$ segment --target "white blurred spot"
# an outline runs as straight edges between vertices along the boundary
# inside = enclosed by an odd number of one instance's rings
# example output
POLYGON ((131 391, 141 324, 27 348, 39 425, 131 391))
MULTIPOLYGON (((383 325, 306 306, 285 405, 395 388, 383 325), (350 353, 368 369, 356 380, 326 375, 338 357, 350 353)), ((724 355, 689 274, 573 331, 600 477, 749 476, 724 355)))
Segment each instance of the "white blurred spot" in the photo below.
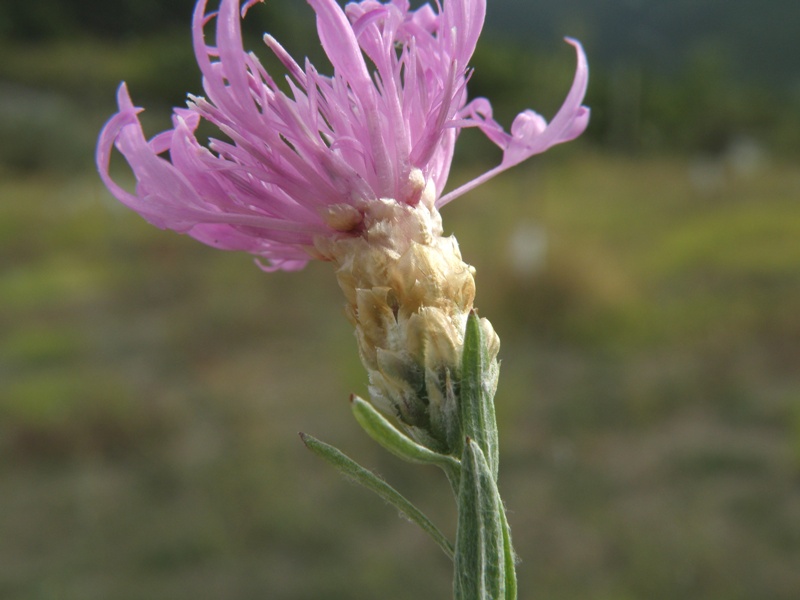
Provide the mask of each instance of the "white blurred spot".
POLYGON ((737 179, 747 179, 754 176, 763 169, 768 159, 767 154, 763 146, 754 139, 746 136, 741 136, 734 139, 718 155, 697 157, 690 162, 688 175, 691 183, 696 190, 705 193, 710 193, 718 191, 737 179))
POLYGON ((531 223, 522 223, 516 227, 508 239, 507 248, 509 262, 514 273, 520 277, 527 277, 541 271, 545 266, 548 242, 546 231, 541 227, 531 223))
POLYGON ((737 176, 746 177, 750 177, 754 175, 764 167, 767 159, 766 152, 763 147, 755 140, 749 137, 741 137, 734 140, 726 150, 726 160, 733 174, 737 176))

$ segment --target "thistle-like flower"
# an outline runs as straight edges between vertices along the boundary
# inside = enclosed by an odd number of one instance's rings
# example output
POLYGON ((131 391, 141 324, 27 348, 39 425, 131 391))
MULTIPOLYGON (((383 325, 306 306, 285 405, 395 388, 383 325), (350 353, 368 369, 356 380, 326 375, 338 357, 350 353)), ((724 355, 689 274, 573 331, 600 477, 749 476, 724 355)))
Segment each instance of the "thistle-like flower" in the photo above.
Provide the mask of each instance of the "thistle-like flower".
MULTIPOLYGON (((218 12, 207 13, 207 0, 199 0, 192 20, 193 42, 206 96, 189 96, 188 108, 175 108, 172 128, 147 140, 125 84, 118 89, 118 111, 101 131, 96 158, 102 179, 114 196, 154 225, 187 234, 213 247, 256 254, 264 270, 297 270, 313 259, 331 260, 348 303, 348 315, 355 327, 362 360, 369 373, 373 403, 398 419, 419 442, 439 452, 459 454, 462 443, 457 420, 459 368, 466 319, 472 308, 475 287, 472 268, 463 262, 454 237, 443 237, 439 208, 493 176, 535 154, 580 135, 588 123, 589 111, 582 104, 589 73, 580 43, 569 39, 579 57, 574 81, 562 107, 549 123, 530 109, 518 114, 508 133, 494 120, 487 99, 467 100, 468 65, 484 22, 486 0, 448 0, 411 11, 408 0, 353 2, 342 9, 335 0, 307 0, 316 13, 319 39, 333 67, 333 75, 321 75, 309 61, 299 65, 273 37, 265 35, 264 42, 286 68, 286 80, 280 87, 255 56, 242 48, 240 19, 257 0, 221 0, 218 12), (464 127, 478 127, 503 152, 501 164, 471 182, 444 194, 456 139, 464 127), (126 158, 137 180, 135 192, 126 191, 108 173, 113 146, 126 158), (202 119, 216 126, 225 137, 202 145, 194 134, 202 119), (206 41, 205 30, 213 20, 217 26, 214 44, 206 41)), ((500 344, 489 323, 481 321, 493 362, 500 344)))

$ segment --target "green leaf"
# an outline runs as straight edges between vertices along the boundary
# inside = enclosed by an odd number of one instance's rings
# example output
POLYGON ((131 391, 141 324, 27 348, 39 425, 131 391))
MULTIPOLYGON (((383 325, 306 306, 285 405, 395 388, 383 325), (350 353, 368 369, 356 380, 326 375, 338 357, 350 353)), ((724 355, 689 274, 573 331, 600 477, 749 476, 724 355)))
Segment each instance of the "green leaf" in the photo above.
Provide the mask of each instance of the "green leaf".
POLYGON ((501 503, 501 514, 503 530, 504 559, 505 579, 505 600, 517 600, 517 582, 515 569, 516 567, 516 558, 512 547, 510 535, 510 530, 504 510, 501 503))
POLYGON ((411 521, 417 524, 432 537, 448 557, 452 559, 454 555, 453 546, 445 536, 422 512, 396 490, 376 475, 354 461, 339 450, 305 433, 300 433, 301 438, 307 448, 331 464, 344 476, 358 483, 374 492, 394 507, 404 516, 411 521))
POLYGON ((462 458, 462 473, 459 493, 458 524, 455 551, 455 569, 454 592, 456 600, 501 600, 507 597, 506 582, 507 578, 503 508, 491 470, 479 445, 467 437, 462 458))
POLYGON ((462 364, 460 399, 460 415, 463 435, 474 440, 484 453, 494 480, 497 481, 499 457, 498 454, 498 436, 493 395, 498 374, 498 367, 496 361, 489 361, 486 347, 479 319, 473 310, 469 315, 466 326, 462 364))
POLYGON ((353 394, 351 398, 351 407, 357 421, 370 436, 387 450, 400 458, 413 463, 437 465, 444 470, 448 478, 453 484, 455 489, 458 489, 458 482, 460 475, 460 463, 456 458, 435 452, 417 443, 395 427, 392 423, 377 411, 372 404, 353 394))

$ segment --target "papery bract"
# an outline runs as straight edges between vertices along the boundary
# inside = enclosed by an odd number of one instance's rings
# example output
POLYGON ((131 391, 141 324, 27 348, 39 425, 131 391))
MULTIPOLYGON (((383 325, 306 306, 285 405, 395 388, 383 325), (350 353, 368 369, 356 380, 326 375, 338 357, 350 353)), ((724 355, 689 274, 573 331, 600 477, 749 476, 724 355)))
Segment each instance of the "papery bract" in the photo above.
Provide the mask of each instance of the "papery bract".
POLYGON ((204 97, 191 96, 187 108, 176 108, 170 129, 147 140, 125 84, 118 91, 118 110, 100 134, 96 158, 101 177, 114 196, 156 226, 186 233, 208 245, 227 250, 243 250, 268 260, 265 269, 298 270, 316 255, 315 239, 359 233, 367 204, 383 199, 414 206, 429 182, 433 185, 438 208, 498 173, 558 143, 573 139, 586 128, 589 112, 582 104, 589 72, 579 43, 569 39, 579 55, 576 76, 565 103, 550 123, 532 111, 524 111, 515 120, 508 134, 492 119, 490 102, 482 98, 467 102, 468 65, 484 22, 486 0, 444 0, 439 12, 427 4, 413 11, 407 0, 353 2, 342 9, 335 0, 307 0, 316 13, 319 39, 334 69, 332 76, 321 75, 310 62, 300 65, 268 34, 263 40, 287 70, 285 93, 253 54, 243 50, 240 19, 256 1, 221 0, 218 12, 207 13, 207 0, 197 2, 192 25, 194 51, 203 76, 204 97), (500 166, 443 196, 458 134, 463 127, 477 127, 504 151, 500 166), (126 191, 108 173, 114 146, 124 155, 136 178, 135 192, 126 191), (226 139, 212 139, 203 147, 195 134, 202 119, 216 126, 226 139), (203 31, 212 20, 217 25, 214 45, 206 41, 203 31))

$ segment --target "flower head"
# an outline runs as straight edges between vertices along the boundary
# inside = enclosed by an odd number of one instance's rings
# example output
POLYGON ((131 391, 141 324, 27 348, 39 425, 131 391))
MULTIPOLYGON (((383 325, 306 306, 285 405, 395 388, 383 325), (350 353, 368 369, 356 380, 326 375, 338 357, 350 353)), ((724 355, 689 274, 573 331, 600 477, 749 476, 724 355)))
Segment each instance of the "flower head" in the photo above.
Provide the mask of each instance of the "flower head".
POLYGON ((280 87, 253 54, 243 49, 240 20, 256 1, 221 0, 218 12, 207 13, 207 0, 198 1, 192 23, 194 49, 203 77, 204 97, 191 96, 187 108, 175 108, 171 128, 147 140, 125 84, 118 89, 118 110, 100 134, 96 158, 101 177, 114 196, 156 226, 185 233, 216 248, 246 251, 267 260, 266 269, 298 270, 314 257, 325 256, 316 249, 321 241, 362 234, 370 205, 386 200, 413 208, 428 189, 437 208, 489 178, 531 156, 579 135, 588 123, 588 109, 581 105, 589 74, 580 44, 569 39, 579 55, 575 79, 564 104, 550 123, 529 109, 516 117, 508 134, 493 118, 487 99, 467 100, 468 65, 484 22, 486 0, 445 0, 435 9, 428 4, 411 11, 408 0, 361 0, 341 8, 335 0, 307 0, 316 13, 318 36, 333 67, 333 75, 321 75, 309 61, 299 65, 275 39, 266 34, 264 42, 286 68, 286 83, 280 87), (466 185, 443 195, 458 134, 464 127, 477 127, 504 151, 501 164, 466 185), (128 162, 138 183, 131 193, 114 181, 109 172, 110 156, 115 145, 128 162), (203 146, 195 134, 202 119, 216 126, 223 135, 203 146), (213 44, 206 40, 204 30, 213 21, 217 27, 213 44))

